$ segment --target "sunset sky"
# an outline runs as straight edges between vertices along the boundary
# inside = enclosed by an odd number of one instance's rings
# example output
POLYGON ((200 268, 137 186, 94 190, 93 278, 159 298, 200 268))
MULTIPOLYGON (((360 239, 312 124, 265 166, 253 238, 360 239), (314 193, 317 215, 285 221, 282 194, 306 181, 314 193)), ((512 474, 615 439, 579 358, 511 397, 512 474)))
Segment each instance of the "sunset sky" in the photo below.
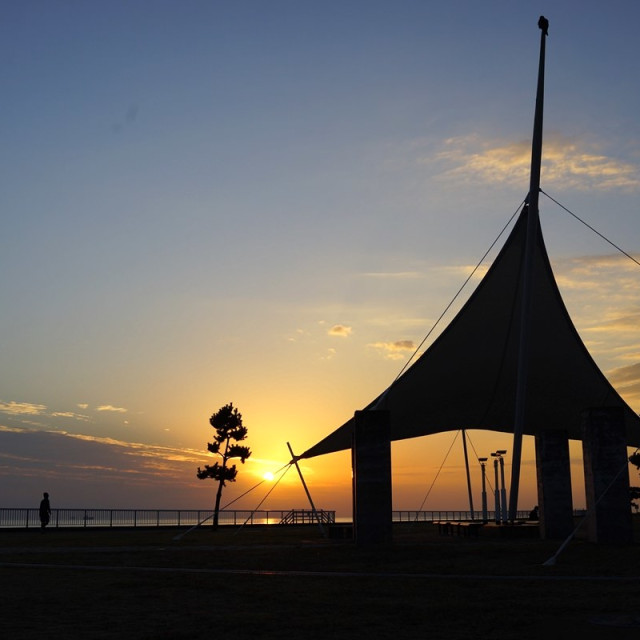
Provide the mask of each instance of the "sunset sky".
MULTIPOLYGON (((0 217, 0 507, 37 506, 42 490, 51 493, 52 507, 210 508, 215 487, 196 478, 196 468, 208 462, 209 415, 230 401, 242 411, 253 454, 222 498, 229 502, 289 461, 287 442, 300 454, 354 414, 389 385, 527 194, 541 13, 549 19, 542 188, 628 253, 640 259, 640 40, 640 3, 630 0, 564 0, 557 2, 381 0, 136 0, 99 2, 26 0, 0 3, 1 162, 0 217)), ((540 205, 543 232, 557 280, 576 327, 599 366, 636 411, 640 411, 640 268, 542 195, 540 205)), ((392 445, 395 509, 467 509, 460 437, 452 432, 392 445)), ((351 472, 348 452, 302 461, 302 469, 317 506, 349 513, 351 472)), ((295 472, 290 470, 261 508, 305 508, 307 502, 295 472)), ((520 509, 537 503, 531 441, 525 441, 520 509)), ((471 457, 511 446, 510 435, 470 431, 471 457)), ((573 443, 575 507, 584 507, 579 444, 573 443)), ((270 487, 265 483, 233 506, 255 508, 270 487)), ((475 503, 480 508, 479 467, 473 459, 475 503)))

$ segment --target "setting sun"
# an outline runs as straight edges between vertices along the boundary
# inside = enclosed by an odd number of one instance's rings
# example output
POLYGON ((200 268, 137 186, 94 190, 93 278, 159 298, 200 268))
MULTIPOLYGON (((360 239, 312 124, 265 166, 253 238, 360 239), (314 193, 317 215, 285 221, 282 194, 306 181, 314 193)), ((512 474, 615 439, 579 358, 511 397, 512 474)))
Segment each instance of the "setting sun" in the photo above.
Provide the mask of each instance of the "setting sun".
POLYGON ((263 476, 264 480, 269 481, 273 481, 274 477, 274 474, 271 472, 265 472, 263 476))

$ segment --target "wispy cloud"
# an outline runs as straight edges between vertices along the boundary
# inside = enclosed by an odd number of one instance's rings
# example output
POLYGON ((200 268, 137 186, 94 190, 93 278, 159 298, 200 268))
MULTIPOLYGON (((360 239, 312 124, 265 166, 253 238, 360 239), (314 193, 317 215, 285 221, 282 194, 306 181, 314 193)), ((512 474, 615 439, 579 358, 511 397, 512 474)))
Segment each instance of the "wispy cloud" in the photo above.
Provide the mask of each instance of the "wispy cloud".
POLYGON ((610 381, 623 398, 632 406, 640 406, 640 362, 635 364, 618 368, 608 372, 607 376, 610 381))
MULTIPOLYGON (((640 166, 604 154, 599 146, 551 134, 545 141, 542 179, 544 184, 558 184, 577 189, 597 189, 601 190, 622 189, 633 191, 640 189, 640 166)), ((442 163, 446 167, 440 177, 466 182, 503 183, 526 183, 529 177, 531 154, 529 141, 507 141, 485 140, 476 135, 467 135, 448 139, 441 150, 434 156, 421 161, 442 163)))
POLYGON ((640 362, 632 365, 623 367, 616 369, 609 373, 609 378, 612 383, 621 385, 634 384, 640 383, 640 362))
POLYGON ((80 414, 73 412, 68 411, 66 412, 55 412, 51 413, 51 417, 60 417, 73 419, 75 420, 87 422, 91 420, 87 415, 80 414))
POLYGON ((47 408, 45 405, 32 403, 11 401, 9 402, 0 402, 0 412, 12 415, 41 415, 45 413, 47 408))
MULTIPOLYGON (((65 419, 83 422, 91 422, 92 418, 87 414, 69 410, 51 410, 44 404, 29 402, 5 401, 0 401, 0 412, 10 416, 24 425, 43 426, 46 425, 27 420, 29 416, 34 417, 65 419)), ((96 406, 95 411, 103 412, 126 413, 128 409, 109 405, 96 406)), ((89 410, 89 405, 85 403, 79 403, 76 406, 84 410, 89 410)))
POLYGON ((126 408, 111 406, 113 405, 101 405, 97 407, 96 406, 96 410, 100 412, 108 412, 125 413, 128 411, 126 408))
POLYGON ((371 343, 367 346, 380 350, 384 353, 386 358, 395 360, 404 358, 407 352, 413 352, 416 347, 415 343, 411 340, 397 340, 399 341, 387 342, 381 342, 371 343))
MULTIPOLYGON (((69 418, 82 421, 90 421, 90 416, 72 411, 49 411, 46 405, 32 402, 0 401, 0 413, 3 413, 15 416, 42 416, 47 415, 53 417, 58 417, 69 418)), ((105 412, 126 413, 128 410, 122 407, 118 407, 111 405, 100 405, 94 409, 99 412, 105 412)), ((75 405, 84 410, 88 409, 90 405, 83 403, 75 405)))
POLYGON ((636 282, 640 267, 623 254, 610 254, 608 255, 579 256, 562 260, 557 263, 562 272, 565 284, 582 288, 585 284, 589 285, 592 280, 597 279, 601 282, 604 281, 603 275, 607 277, 607 285, 611 291, 623 291, 632 287, 637 288, 636 282))
POLYGON ((12 427, 5 425, 0 424, 0 432, 11 433, 23 433, 28 430, 22 428, 16 427, 12 427))
POLYGON ((588 291, 589 298, 593 296, 593 292, 599 290, 608 297, 618 295, 638 295, 637 280, 640 270, 639 266, 627 257, 621 254, 578 256, 568 258, 559 258, 553 259, 553 269, 556 280, 563 290, 576 291, 588 291))
POLYGON ((328 335, 332 336, 343 337, 347 337, 351 335, 352 331, 352 327, 340 324, 336 324, 331 327, 328 331, 328 335))
POLYGON ((632 313, 615 314, 612 318, 611 314, 599 323, 585 330, 592 332, 604 332, 609 333, 630 332, 637 333, 640 329, 640 308, 632 313))
POLYGON ((0 425, 0 432, 7 433, 30 435, 35 438, 40 434, 44 438, 52 438, 65 442, 77 441, 102 445, 119 449, 124 455, 135 455, 143 457, 151 457, 164 459, 197 462, 202 459, 203 453, 191 449, 125 441, 107 437, 73 433, 58 430, 54 431, 33 430, 28 428, 0 425))

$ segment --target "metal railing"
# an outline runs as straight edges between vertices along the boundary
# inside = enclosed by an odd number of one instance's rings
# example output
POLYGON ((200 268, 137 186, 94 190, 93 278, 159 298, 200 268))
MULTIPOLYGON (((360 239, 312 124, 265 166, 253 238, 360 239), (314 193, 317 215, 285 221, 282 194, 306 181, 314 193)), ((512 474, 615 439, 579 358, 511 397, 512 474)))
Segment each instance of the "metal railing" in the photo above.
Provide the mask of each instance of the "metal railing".
MULTIPOLYGON (((476 511, 472 512, 468 510, 466 511, 393 511, 393 522, 407 522, 420 521, 429 522, 450 521, 454 522, 463 521, 482 521, 483 517, 482 511, 476 511)), ((528 520, 531 511, 516 511, 516 520, 528 520)), ((572 514, 576 517, 584 516, 586 512, 584 509, 574 509, 572 514)), ((487 511, 487 518, 489 522, 495 521, 495 511, 487 511)))
MULTIPOLYGON (((48 527, 54 528, 171 527, 193 526, 204 521, 203 526, 211 522, 214 510, 144 509, 53 509, 48 527)), ((219 525, 243 525, 302 524, 318 522, 311 510, 299 509, 287 510, 222 510, 219 514, 219 525)), ((482 520, 482 512, 474 510, 473 519, 470 511, 436 511, 396 510, 392 512, 392 522, 421 522, 482 520)), ((40 528, 39 512, 37 508, 0 508, 0 529, 33 528, 40 528)), ((351 518, 336 518, 335 511, 317 510, 322 522, 327 524, 351 522, 351 518)), ((529 511, 519 511, 516 519, 528 519, 529 511)), ((489 511, 487 515, 490 522, 495 519, 495 512, 489 511)), ((573 515, 584 515, 584 510, 575 510, 573 515)))
MULTIPOLYGON (((48 528, 100 528, 123 527, 172 527, 193 526, 201 522, 204 526, 212 520, 213 510, 184 510, 114 509, 52 509, 48 528)), ((279 524, 291 510, 220 510, 219 515, 219 525, 264 525, 279 524)), ((38 508, 0 508, 0 529, 17 528, 37 528, 41 527, 38 508)), ((335 511, 325 511, 326 517, 335 519, 335 511)))
MULTIPOLYGON (((482 511, 476 511, 472 512, 468 510, 466 511, 393 511, 393 522, 405 522, 422 521, 426 522, 449 521, 469 521, 473 520, 482 521, 483 516, 482 511)), ((527 519, 529 515, 529 511, 518 511, 515 519, 527 519)), ((495 511, 488 511, 487 514, 489 522, 495 520, 495 511)))

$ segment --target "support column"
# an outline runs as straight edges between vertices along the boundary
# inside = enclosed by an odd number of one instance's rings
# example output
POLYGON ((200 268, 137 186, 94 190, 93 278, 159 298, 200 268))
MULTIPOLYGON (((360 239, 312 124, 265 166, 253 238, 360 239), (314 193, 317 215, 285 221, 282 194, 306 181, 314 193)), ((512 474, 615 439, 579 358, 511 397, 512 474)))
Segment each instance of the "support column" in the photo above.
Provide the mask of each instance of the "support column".
POLYGON ((569 444, 567 432, 562 430, 545 430, 538 433, 535 437, 536 463, 538 496, 540 519, 540 531, 542 539, 565 539, 573 530, 573 512, 569 444))
POLYGON ((587 509, 589 513, 588 526, 588 536, 590 541, 600 543, 626 544, 632 542, 633 538, 629 486, 628 462, 623 412, 621 407, 590 408, 583 413, 582 422, 583 453, 585 472, 585 482, 587 509))
POLYGON ((354 539, 359 546, 367 546, 390 543, 392 538, 391 450, 390 443, 390 415, 387 410, 355 411, 355 424, 352 451, 353 481, 353 499, 354 539))

